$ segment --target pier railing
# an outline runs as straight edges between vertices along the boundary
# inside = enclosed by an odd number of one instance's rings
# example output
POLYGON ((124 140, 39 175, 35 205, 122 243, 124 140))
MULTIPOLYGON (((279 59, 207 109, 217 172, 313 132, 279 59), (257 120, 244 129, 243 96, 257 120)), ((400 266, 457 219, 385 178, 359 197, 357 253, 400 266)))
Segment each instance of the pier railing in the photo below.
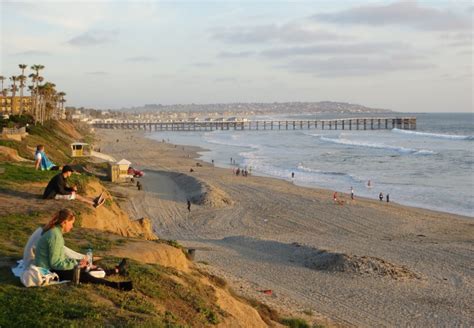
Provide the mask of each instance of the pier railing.
POLYGON ((416 117, 370 117, 368 118, 353 118, 335 119, 313 120, 259 120, 237 121, 186 121, 162 122, 148 121, 144 122, 130 121, 104 122, 95 122, 91 125, 97 128, 114 129, 128 129, 154 131, 202 131, 225 130, 306 130, 311 129, 334 130, 368 130, 391 129, 395 128, 409 130, 416 130, 416 117))

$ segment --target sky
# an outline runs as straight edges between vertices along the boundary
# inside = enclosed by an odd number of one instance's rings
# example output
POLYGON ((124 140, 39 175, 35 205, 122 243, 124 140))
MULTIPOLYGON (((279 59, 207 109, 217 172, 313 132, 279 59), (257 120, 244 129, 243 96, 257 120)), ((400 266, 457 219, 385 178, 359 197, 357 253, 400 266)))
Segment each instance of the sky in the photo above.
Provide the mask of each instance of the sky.
POLYGON ((312 101, 340 101, 405 112, 473 112, 473 25, 474 5, 469 1, 450 0, 412 1, 337 1, 280 1, 276 0, 160 1, 8 1, 0 0, 1 23, 0 28, 0 76, 20 75, 18 64, 43 64, 45 68, 42 73, 46 80, 56 84, 58 91, 66 92, 67 106, 113 109, 150 104, 165 104, 312 101))

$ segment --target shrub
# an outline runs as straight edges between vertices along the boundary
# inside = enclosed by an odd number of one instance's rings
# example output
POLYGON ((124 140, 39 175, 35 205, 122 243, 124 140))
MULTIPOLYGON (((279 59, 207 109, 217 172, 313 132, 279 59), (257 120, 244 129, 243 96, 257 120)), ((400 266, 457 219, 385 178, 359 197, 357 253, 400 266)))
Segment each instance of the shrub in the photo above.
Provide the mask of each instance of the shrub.
POLYGON ((282 324, 287 326, 291 328, 310 328, 310 326, 305 320, 298 318, 285 318, 281 320, 281 322, 282 324))

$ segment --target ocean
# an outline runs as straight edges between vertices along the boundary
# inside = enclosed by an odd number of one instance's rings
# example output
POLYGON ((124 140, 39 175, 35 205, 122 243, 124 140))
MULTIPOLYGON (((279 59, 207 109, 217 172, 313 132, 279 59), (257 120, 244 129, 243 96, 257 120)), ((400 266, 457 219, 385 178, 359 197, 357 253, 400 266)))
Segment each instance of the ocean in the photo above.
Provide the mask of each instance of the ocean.
MULTIPOLYGON (((252 174, 273 177, 292 181, 297 185, 329 189, 349 194, 352 186, 356 197, 360 196, 377 199, 380 192, 390 195, 390 200, 402 204, 469 216, 473 217, 474 113, 403 113, 396 116, 417 116, 417 129, 412 131, 395 129, 383 130, 328 130, 314 129, 308 130, 254 131, 156 132, 151 133, 147 136, 157 140, 168 139, 173 144, 198 146, 207 150, 200 153, 200 159, 209 162, 214 161, 216 166, 230 168, 240 167, 250 169, 252 174), (234 159, 236 164, 231 164, 230 158, 234 159), (291 178, 292 171, 295 176, 291 178)), ((257 119, 320 119, 350 117, 333 115, 287 115, 258 116, 257 119)), ((370 115, 364 114, 365 117, 376 116, 380 118, 380 114, 370 115)))

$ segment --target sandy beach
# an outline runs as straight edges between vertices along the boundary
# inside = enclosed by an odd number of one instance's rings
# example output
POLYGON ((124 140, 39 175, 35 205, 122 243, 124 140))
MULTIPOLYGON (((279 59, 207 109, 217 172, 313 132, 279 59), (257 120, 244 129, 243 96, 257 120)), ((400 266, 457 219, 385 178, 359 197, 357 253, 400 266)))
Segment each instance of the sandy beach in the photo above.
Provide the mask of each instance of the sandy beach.
POLYGON ((139 168, 147 171, 141 181, 145 189, 139 192, 131 183, 115 186, 112 191, 128 196, 119 204, 134 218, 149 217, 152 221, 155 232, 160 238, 176 240, 187 247, 196 249, 196 263, 202 268, 225 278, 237 293, 259 300, 283 312, 336 326, 386 327, 401 326, 434 327, 468 327, 474 325, 473 286, 474 222, 471 218, 365 199, 350 200, 350 195, 343 195, 345 205, 334 204, 331 190, 313 189, 296 186, 287 181, 255 176, 243 177, 233 175, 230 169, 217 168, 196 159, 198 148, 177 146, 144 138, 141 131, 97 130, 101 151, 119 159, 126 158, 139 168), (185 204, 188 198, 192 202, 190 214, 185 204), (261 290, 272 290, 272 295, 262 293, 261 290))

